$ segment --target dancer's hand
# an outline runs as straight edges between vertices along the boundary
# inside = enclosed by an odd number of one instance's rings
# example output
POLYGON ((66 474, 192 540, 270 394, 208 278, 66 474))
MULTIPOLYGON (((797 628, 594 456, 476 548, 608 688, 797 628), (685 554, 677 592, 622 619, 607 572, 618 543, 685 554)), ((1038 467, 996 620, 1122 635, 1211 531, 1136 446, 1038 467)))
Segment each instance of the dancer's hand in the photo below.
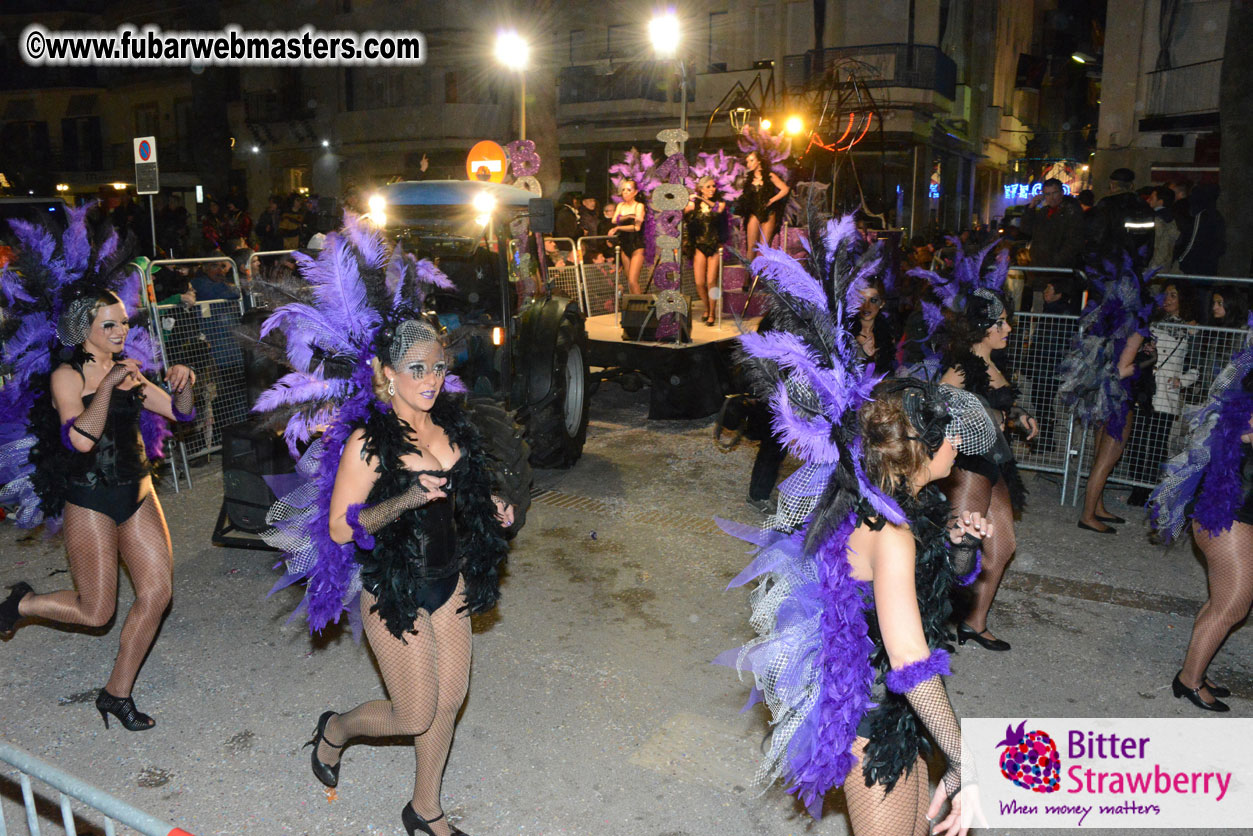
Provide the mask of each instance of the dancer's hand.
POLYGON ((411 509, 419 507, 437 499, 445 498, 448 494, 442 489, 447 482, 447 478, 428 473, 423 473, 418 475, 418 482, 409 488, 404 495, 407 507, 411 509))
POLYGON ((172 392, 180 392, 189 386, 195 385, 195 372, 188 366, 179 364, 172 366, 166 370, 165 377, 166 381, 172 392))
MULTIPOLYGON (((979 803, 976 785, 963 786, 952 799, 949 814, 935 824, 930 832, 939 836, 966 836, 971 826, 989 827, 979 803), (962 821, 963 806, 971 808, 969 814, 971 825, 963 826, 962 821)), ((942 782, 936 789, 927 812, 928 821, 936 819, 942 813, 947 797, 945 788, 942 782)))
POLYGON ((496 518, 504 529, 512 526, 515 520, 515 510, 513 506, 498 496, 493 495, 492 498, 496 508, 496 518))
POLYGON ((98 388, 105 389, 115 388, 132 377, 137 381, 143 381, 142 374, 138 360, 125 358, 116 362, 102 380, 98 388))
POLYGON ((1028 414, 1024 413, 1019 418, 1019 422, 1023 431, 1027 433, 1026 440, 1031 442, 1038 434, 1039 430, 1038 423, 1035 418, 1028 414))
POLYGON ((964 536, 968 535, 981 540, 988 538, 992 535, 994 528, 993 524, 987 520, 978 512, 965 512, 956 516, 949 533, 951 540, 954 544, 960 543, 964 536))

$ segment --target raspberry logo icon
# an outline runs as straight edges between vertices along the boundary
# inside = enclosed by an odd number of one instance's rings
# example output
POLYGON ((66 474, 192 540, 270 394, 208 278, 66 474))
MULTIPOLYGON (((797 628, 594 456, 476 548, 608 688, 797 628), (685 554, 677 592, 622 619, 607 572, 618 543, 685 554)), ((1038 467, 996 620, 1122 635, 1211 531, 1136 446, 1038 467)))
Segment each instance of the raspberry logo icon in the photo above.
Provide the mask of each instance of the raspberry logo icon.
POLYGON ((996 745, 1004 748, 1001 753, 999 763, 1002 775, 1016 785, 1033 792, 1044 793, 1056 792, 1059 788, 1060 774, 1060 760, 1056 744, 1046 732, 1039 730, 1025 731, 1026 720, 1016 728, 1007 726, 1005 739, 996 745))

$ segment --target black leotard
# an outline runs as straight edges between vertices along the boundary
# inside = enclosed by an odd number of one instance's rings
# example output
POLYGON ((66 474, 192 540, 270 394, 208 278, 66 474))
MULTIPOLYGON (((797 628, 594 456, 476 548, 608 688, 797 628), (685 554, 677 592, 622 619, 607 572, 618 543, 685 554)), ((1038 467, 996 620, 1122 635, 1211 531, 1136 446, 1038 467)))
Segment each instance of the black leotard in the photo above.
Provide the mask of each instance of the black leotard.
POLYGON ((761 224, 771 219, 779 221, 782 217, 786 207, 786 200, 781 199, 772 204, 768 203, 780 192, 770 173, 762 171, 762 184, 756 186, 753 182, 754 175, 749 173, 739 204, 739 213, 746 221, 750 217, 756 217, 761 224))
MULTIPOLYGON (((145 479, 150 471, 139 423, 143 407, 142 386, 126 390, 115 389, 111 396, 107 420, 98 441, 90 452, 72 455, 69 485, 66 495, 66 502, 108 515, 120 526, 140 507, 150 488, 145 479)), ((82 397, 84 407, 90 406, 95 393, 82 397)))
POLYGON ((716 207, 697 199, 695 209, 689 214, 688 227, 688 238, 691 248, 699 251, 707 257, 713 257, 724 242, 725 212, 714 211, 716 207))
POLYGON ((432 420, 446 432, 450 443, 462 456, 448 470, 411 471, 401 462, 402 457, 419 453, 394 413, 373 410, 364 425, 366 454, 376 460, 378 475, 365 504, 373 504, 408 491, 422 471, 445 476, 447 498, 436 500, 406 512, 374 534, 374 549, 355 548, 363 588, 378 599, 373 609, 397 638, 413 630, 419 609, 434 613, 454 595, 459 575, 465 575, 468 609, 477 612, 490 607, 499 595, 497 568, 507 549, 499 525, 494 518, 495 508, 491 496, 491 478, 480 439, 460 404, 443 394, 431 412, 432 420))
MULTIPOLYGON (((616 235, 622 254, 630 258, 635 252, 644 248, 643 231, 631 229, 633 230, 619 230, 616 235)), ((618 226, 621 222, 629 220, 633 224, 636 217, 633 209, 631 213, 625 213, 619 214, 616 209, 613 224, 618 226)))
MULTIPOLYGON (((1018 390, 1015 386, 992 387, 987 363, 971 351, 956 352, 945 359, 944 367, 957 369, 963 373, 965 389, 981 397, 991 407, 1008 417, 1018 397, 1018 390)), ((976 456, 960 454, 955 459, 955 467, 984 476, 994 486, 1001 478, 1005 478, 1013 510, 1019 510, 1024 506, 1026 491, 1012 454, 1008 460, 999 464, 988 455, 976 456)), ((997 446, 1008 451, 1008 444, 997 446)))

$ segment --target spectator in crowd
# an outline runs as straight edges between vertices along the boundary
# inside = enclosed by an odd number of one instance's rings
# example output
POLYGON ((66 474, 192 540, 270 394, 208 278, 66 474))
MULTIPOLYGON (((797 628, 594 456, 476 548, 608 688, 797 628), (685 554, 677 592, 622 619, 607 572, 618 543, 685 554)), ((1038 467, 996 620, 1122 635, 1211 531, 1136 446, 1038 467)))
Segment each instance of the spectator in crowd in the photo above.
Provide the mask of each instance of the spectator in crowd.
MULTIPOLYGON (((1173 282, 1166 285, 1159 307, 1150 325, 1150 340, 1144 345, 1154 359, 1151 397, 1138 398, 1137 409, 1140 413, 1127 444, 1128 455, 1133 477, 1136 481, 1154 484, 1159 480, 1159 470, 1166 457, 1168 443, 1174 422, 1182 414, 1183 390, 1199 380, 1199 370, 1190 351, 1193 331, 1185 326, 1194 325, 1187 307, 1187 297, 1180 292, 1181 288, 1173 282)), ((1131 493, 1128 502, 1133 505, 1142 505, 1148 500, 1150 488, 1137 486, 1131 493)))
POLYGON ((229 269, 223 261, 214 261, 201 264, 200 269, 191 279, 191 284, 195 292, 198 301, 230 300, 239 298, 239 290, 230 282, 229 269))
POLYGON ((886 292, 881 281, 874 279, 861 291, 862 301, 856 317, 850 320, 848 326, 849 331, 854 337, 863 355, 878 374, 890 377, 896 366, 896 351, 899 332, 894 319, 886 307, 886 292))
POLYGON ((598 234, 600 215, 600 201, 594 196, 583 194, 580 201, 579 211, 580 221, 580 236, 594 236, 598 234))
POLYGON ((168 258, 190 255, 188 227, 188 214, 183 205, 182 198, 177 194, 169 194, 166 199, 165 207, 157 214, 157 234, 159 247, 168 258))
MULTIPOLYGON (((1067 352, 1074 330, 1066 326, 1068 321, 1045 316, 1035 323, 1027 355, 1032 382, 1031 401, 1036 410, 1039 429, 1035 451, 1047 455, 1056 451, 1055 427, 1056 423, 1055 403, 1059 387, 1058 367, 1067 352)), ((1072 297, 1073 280, 1068 276, 1054 273, 1046 278, 1042 294, 1044 315, 1067 315, 1073 312, 1072 297)))
POLYGON ((277 196, 271 196, 268 201, 267 208, 259 217, 255 227, 261 251, 283 250, 283 240, 280 228, 282 214, 277 196))
POLYGON ((236 197, 227 197, 226 202, 226 211, 224 217, 224 232, 223 239, 228 240, 237 238, 247 241, 252 233, 252 220, 246 209, 245 205, 236 197))
POLYGON ((1190 205, 1191 183, 1185 180, 1172 181, 1167 184, 1176 197, 1173 206, 1176 221, 1182 230, 1184 221, 1191 218, 1190 205))
POLYGON ((306 248, 311 237, 318 231, 318 209, 316 196, 310 195, 304 198, 301 205, 301 223, 298 237, 299 247, 306 248))
POLYGON ((576 241, 580 236, 579 194, 569 190, 560 197, 559 206, 555 209, 554 236, 560 238, 568 238, 576 241))
POLYGON ((1240 333, 1234 334, 1229 331, 1201 331, 1198 337, 1199 344, 1197 351, 1201 376, 1188 401, 1189 405, 1201 404, 1208 395, 1210 387, 1215 377, 1232 355, 1244 347, 1248 341, 1248 303, 1245 295, 1238 285, 1219 285, 1208 294, 1203 319, 1205 325, 1215 329, 1234 329, 1240 333))
POLYGON ((1135 176, 1131 169, 1119 168, 1111 172, 1109 184, 1110 193, 1099 201, 1093 211, 1096 215, 1094 230, 1096 236, 1093 246, 1097 254, 1103 257, 1116 257, 1123 251, 1129 252, 1134 260, 1142 265, 1151 253, 1142 251, 1152 246, 1154 226, 1153 210, 1133 191, 1135 176))
POLYGON ((1154 244, 1153 253, 1148 265, 1148 269, 1155 269, 1165 273, 1177 272, 1178 266, 1174 253, 1180 233, 1174 214, 1175 192, 1167 186, 1159 186, 1154 188, 1148 202, 1154 213, 1154 244))
POLYGON ((201 221, 202 239, 205 254, 210 254, 219 250, 225 237, 226 229, 226 224, 218 203, 215 199, 210 198, 207 205, 207 211, 201 221))
MULTIPOLYGON (((1064 194, 1062 182, 1054 177, 1043 181, 1041 193, 1031 197, 1022 221, 1021 230, 1031 238, 1030 255, 1032 266, 1070 269, 1079 265, 1083 252, 1084 230, 1083 211, 1077 199, 1064 194)), ((1030 273, 1029 293, 1023 293, 1022 310, 1033 310, 1034 294, 1043 292, 1048 273, 1030 273)))
POLYGON ((1084 223, 1084 245, 1085 253, 1093 250, 1097 237, 1097 221, 1098 217, 1095 212, 1095 195, 1092 189, 1083 189, 1076 195, 1076 199, 1084 213, 1083 217, 1084 223))
POLYGON ((293 193, 286 199, 286 207, 281 215, 279 227, 283 240, 283 249, 297 249, 300 243, 300 233, 303 220, 303 214, 300 197, 293 193))
POLYGON ((1216 276, 1220 259, 1225 251, 1225 220, 1216 207, 1220 187, 1211 183, 1201 183, 1193 190, 1189 200, 1190 217, 1180 223, 1180 235, 1176 250, 1180 272, 1191 275, 1216 276))

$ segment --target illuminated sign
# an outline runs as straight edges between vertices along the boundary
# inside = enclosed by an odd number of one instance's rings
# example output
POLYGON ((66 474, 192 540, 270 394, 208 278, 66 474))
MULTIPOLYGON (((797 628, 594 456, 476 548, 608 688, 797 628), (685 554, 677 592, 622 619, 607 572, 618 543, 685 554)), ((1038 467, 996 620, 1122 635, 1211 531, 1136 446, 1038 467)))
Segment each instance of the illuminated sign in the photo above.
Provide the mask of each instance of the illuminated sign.
MULTIPOLYGON (((1008 184, 1004 186, 1004 197, 1008 200, 1019 200, 1026 199, 1041 194, 1042 190, 1042 183, 1038 182, 1033 184, 1008 184)), ((1071 188, 1066 184, 1062 184, 1062 190, 1064 195, 1071 195, 1071 188)))
POLYGON ((938 199, 940 196, 940 186, 936 183, 929 183, 928 196, 931 199, 938 199))

